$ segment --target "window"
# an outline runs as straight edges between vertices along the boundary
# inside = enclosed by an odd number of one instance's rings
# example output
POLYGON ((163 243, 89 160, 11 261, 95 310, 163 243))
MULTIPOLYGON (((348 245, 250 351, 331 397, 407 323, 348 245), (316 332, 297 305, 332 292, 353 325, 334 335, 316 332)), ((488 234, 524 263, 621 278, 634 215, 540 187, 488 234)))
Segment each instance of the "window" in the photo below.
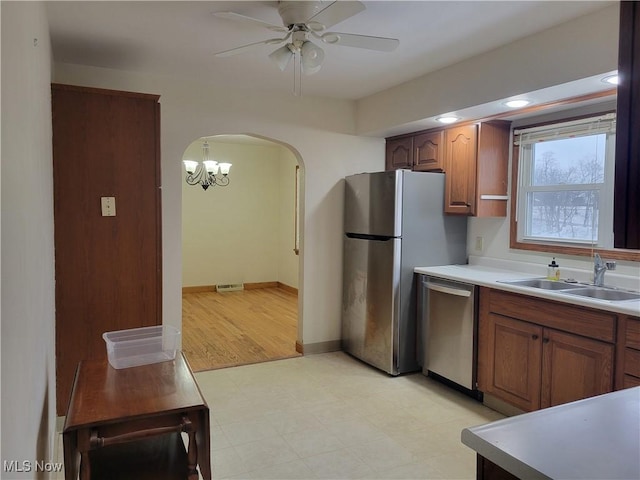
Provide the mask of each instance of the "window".
POLYGON ((615 113, 595 117, 514 130, 514 139, 519 152, 516 206, 516 226, 517 242, 522 243, 608 248, 613 248, 613 180, 615 156, 615 113))

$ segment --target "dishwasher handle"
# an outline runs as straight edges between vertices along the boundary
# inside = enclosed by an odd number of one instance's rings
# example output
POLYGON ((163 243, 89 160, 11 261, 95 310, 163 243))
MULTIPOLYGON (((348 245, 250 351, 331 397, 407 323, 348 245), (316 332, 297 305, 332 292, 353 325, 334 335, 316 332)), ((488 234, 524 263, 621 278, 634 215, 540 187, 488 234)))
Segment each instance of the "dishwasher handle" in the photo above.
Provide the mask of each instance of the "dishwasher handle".
POLYGON ((462 297, 471 297, 472 292, 468 290, 459 289, 447 286, 429 282, 425 282, 426 287, 431 290, 437 291, 442 293, 454 295, 462 297))

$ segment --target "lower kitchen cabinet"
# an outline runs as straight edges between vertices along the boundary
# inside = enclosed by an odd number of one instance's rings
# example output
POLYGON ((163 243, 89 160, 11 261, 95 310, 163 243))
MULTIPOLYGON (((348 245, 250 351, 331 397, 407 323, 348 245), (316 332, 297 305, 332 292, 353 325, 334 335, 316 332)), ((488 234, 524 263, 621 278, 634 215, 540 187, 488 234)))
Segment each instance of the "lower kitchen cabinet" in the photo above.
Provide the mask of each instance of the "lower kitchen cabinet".
POLYGON ((484 288, 480 290, 480 307, 478 357, 478 381, 479 389, 523 410, 530 411, 557 405, 613 391, 615 340, 615 315, 590 309, 484 288), (590 326, 599 327, 592 332, 590 326))
POLYGON ((619 323, 619 350, 617 360, 620 366, 617 369, 616 387, 620 389, 640 386, 640 318, 629 316, 621 316, 619 323))

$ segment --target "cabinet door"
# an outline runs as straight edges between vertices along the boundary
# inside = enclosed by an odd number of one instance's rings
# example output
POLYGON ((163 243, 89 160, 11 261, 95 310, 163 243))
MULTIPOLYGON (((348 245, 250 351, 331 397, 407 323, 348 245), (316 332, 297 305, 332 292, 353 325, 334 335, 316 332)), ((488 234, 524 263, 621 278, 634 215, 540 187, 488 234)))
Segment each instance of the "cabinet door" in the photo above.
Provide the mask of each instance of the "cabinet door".
POLYGON ((613 365, 614 345, 550 329, 545 329, 543 333, 543 352, 541 408, 553 406, 613 391, 613 365))
POLYGON ((446 175, 445 198, 445 213, 471 215, 475 214, 476 165, 477 151, 477 125, 466 125, 445 130, 445 169, 446 175))
POLYGON ((444 158, 443 154, 444 144, 444 131, 433 132, 416 135, 413 140, 414 148, 414 163, 413 170, 420 171, 444 171, 444 158))
POLYGON ((478 381, 480 390, 493 395, 526 411, 539 409, 540 398, 541 354, 542 328, 533 324, 490 313, 482 318, 481 330, 481 340, 479 361, 482 365, 478 372, 478 381))
POLYGON ((386 157, 385 168, 386 170, 407 169, 411 169, 413 165, 413 137, 406 137, 397 139, 387 140, 386 145, 386 157))

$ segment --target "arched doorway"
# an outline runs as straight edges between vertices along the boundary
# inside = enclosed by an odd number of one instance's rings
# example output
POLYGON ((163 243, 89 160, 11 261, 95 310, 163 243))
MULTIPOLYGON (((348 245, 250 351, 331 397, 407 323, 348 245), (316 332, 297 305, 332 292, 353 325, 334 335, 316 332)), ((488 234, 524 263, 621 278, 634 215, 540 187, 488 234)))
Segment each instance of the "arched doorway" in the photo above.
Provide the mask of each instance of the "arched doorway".
POLYGON ((183 179, 182 210, 183 305, 182 312, 183 350, 195 371, 199 371, 297 356, 296 343, 298 336, 298 302, 297 298, 299 271, 298 239, 299 159, 290 148, 270 140, 247 135, 217 135, 197 139, 185 149, 184 158, 202 162, 202 146, 206 140, 211 160, 232 163, 227 186, 211 186, 205 190, 198 185, 189 185, 183 179))

